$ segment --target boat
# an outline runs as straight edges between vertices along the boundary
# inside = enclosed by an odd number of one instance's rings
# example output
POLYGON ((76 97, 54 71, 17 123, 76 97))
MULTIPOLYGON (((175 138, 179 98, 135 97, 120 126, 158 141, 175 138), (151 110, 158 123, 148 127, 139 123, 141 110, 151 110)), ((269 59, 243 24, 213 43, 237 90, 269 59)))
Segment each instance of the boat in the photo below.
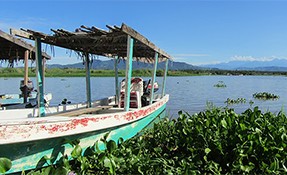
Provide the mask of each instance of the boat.
MULTIPOLYGON (((108 26, 108 31, 94 27, 90 27, 82 26, 74 32, 67 31, 62 29, 52 30, 55 34, 49 35, 37 31, 11 29, 11 34, 25 38, 35 40, 37 68, 37 82, 42 82, 43 77, 41 69, 41 43, 45 43, 65 48, 72 49, 81 55, 84 61, 86 70, 86 100, 84 103, 72 104, 66 104, 55 106, 45 106, 43 102, 44 98, 44 93, 42 84, 37 83, 38 95, 38 105, 34 108, 7 110, 0 111, 0 155, 12 161, 12 168, 5 173, 14 173, 43 167, 48 165, 40 162, 44 157, 51 158, 51 163, 55 163, 64 155, 71 155, 73 148, 72 142, 77 140, 83 151, 92 146, 105 135, 109 133, 107 140, 111 139, 117 141, 121 138, 126 140, 136 135, 146 127, 160 115, 165 115, 166 105, 169 99, 169 95, 165 93, 167 71, 169 61, 173 58, 146 38, 126 24, 119 26, 108 26), (93 101, 91 100, 90 73, 90 59, 92 55, 99 55, 114 59, 115 67, 115 94, 105 98, 93 101), (154 63, 153 71, 150 82, 145 87, 143 78, 132 76, 132 60, 154 63), (156 82, 157 63, 165 61, 165 68, 161 86, 161 92, 155 90, 158 86, 156 82), (118 81, 118 70, 117 66, 119 59, 125 60, 126 66, 125 80, 121 82, 118 81), (147 87, 150 83, 149 91, 147 87)), ((103 143, 99 142, 99 148, 104 149, 103 143)))
MULTIPOLYGON (((34 90, 33 82, 30 80, 28 80, 28 83, 26 87, 24 84, 24 80, 21 80, 20 83, 20 87, 21 93, 19 94, 0 94, 0 105, 1 109, 0 110, 5 109, 5 110, 10 109, 15 109, 32 108, 36 106, 37 104, 37 91, 34 90), (27 95, 25 99, 25 93, 27 91, 27 95)), ((48 106, 52 98, 52 94, 50 93, 48 93, 44 95, 44 97, 46 106, 48 106)))
MULTIPOLYGON (((32 60, 32 61, 36 59, 35 53, 35 49, 33 46, 22 40, 6 33, 0 30, 0 58, 1 62, 8 62, 8 67, 14 68, 14 63, 23 60, 24 64, 24 79, 20 81, 20 85, 19 88, 21 92, 20 94, 9 94, 5 93, 0 94, 0 110, 5 109, 5 110, 10 109, 14 109, 29 108, 33 107, 37 105, 37 90, 34 90, 33 82, 29 79, 28 72, 28 60, 32 60)), ((49 93, 44 95, 45 101, 45 105, 48 106, 53 94, 49 93)), ((43 51, 42 54, 43 60, 48 60, 52 58, 43 51)))

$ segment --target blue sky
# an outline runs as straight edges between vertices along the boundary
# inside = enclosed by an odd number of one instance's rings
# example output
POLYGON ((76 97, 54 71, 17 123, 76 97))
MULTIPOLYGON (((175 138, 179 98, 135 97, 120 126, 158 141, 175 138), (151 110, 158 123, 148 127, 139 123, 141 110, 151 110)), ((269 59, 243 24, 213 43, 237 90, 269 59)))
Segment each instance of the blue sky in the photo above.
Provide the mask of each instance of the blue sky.
MULTIPOLYGON (((282 58, 287 59, 287 1, 261 0, 262 1, 232 0, 227 1, 173 0, 166 1, 162 0, 153 1, 151 0, 122 0, 114 1, 110 0, 104 1, 94 0, 84 1, 70 0, 57 1, 53 0, 47 1, 37 0, 31 1, 1 0, 0 21, 0 29, 8 32, 9 27, 31 29, 51 34, 50 28, 57 29, 61 28, 72 31, 76 28, 82 25, 91 26, 95 26, 106 29, 105 24, 121 26, 121 23, 125 23, 141 33, 158 46, 174 57, 174 61, 181 61, 196 65, 231 61, 232 60, 268 60, 276 58, 282 58)), ((63 64, 81 62, 73 56, 66 54, 66 49, 56 49, 55 56, 47 64, 52 64, 56 63, 63 64)), ((47 48, 44 44, 43 49, 47 48)))

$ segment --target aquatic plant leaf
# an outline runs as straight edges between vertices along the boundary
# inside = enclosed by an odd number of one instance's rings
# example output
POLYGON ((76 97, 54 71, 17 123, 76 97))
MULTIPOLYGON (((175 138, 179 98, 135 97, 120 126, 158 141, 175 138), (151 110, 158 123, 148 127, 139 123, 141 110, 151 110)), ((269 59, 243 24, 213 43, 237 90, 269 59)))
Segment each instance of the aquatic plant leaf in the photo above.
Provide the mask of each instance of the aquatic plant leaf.
POLYGON ((77 157, 81 156, 82 151, 82 147, 81 149, 80 145, 76 145, 74 149, 71 154, 73 158, 77 158, 77 157))
POLYGON ((63 167, 60 167, 56 169, 54 173, 55 174, 62 175, 70 173, 72 172, 69 172, 69 170, 67 170, 67 169, 63 167))
POLYGON ((45 175, 49 175, 54 173, 53 172, 54 168, 51 166, 47 166, 49 167, 46 167, 42 173, 45 175))
POLYGON ((0 173, 4 173, 10 170, 12 166, 12 163, 10 159, 2 157, 0 157, 0 173))
POLYGON ((225 128, 227 128, 227 123, 224 118, 223 120, 222 118, 221 123, 221 125, 225 128))
POLYGON ((110 173, 113 174, 114 174, 114 166, 115 164, 113 160, 106 157, 104 160, 104 166, 108 168, 109 168, 110 173))
POLYGON ((205 153, 208 154, 212 151, 211 150, 210 148, 205 148, 205 153))
POLYGON ((117 146, 115 142, 116 141, 110 140, 109 142, 108 140, 107 147, 108 152, 110 152, 110 153, 115 150, 117 146))

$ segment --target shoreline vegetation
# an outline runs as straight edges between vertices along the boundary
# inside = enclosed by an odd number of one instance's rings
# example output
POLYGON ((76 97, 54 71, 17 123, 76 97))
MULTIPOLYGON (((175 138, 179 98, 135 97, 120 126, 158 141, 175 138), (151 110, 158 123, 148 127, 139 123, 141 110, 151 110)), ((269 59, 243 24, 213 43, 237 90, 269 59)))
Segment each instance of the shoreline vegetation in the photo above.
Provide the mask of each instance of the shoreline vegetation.
MULTIPOLYGON (((286 76, 287 72, 255 71, 233 70, 217 70, 212 69, 208 70, 168 70, 168 76, 190 76, 213 75, 234 75, 238 76, 247 75, 281 75, 286 76)), ((85 69, 73 68, 50 68, 52 69, 45 68, 45 77, 85 77, 85 69)), ((24 68, 0 68, 0 77, 23 77, 24 73, 24 68)), ((114 77, 114 70, 99 70, 91 69, 90 73, 91 77, 114 77)), ((153 73, 151 69, 139 69, 137 70, 133 70, 132 75, 135 76, 149 76, 153 73)), ((29 68, 29 76, 34 77, 36 73, 36 68, 29 68)), ((123 70, 119 70, 118 75, 123 78, 126 72, 123 70)), ((158 70, 156 74, 158 76, 163 76, 165 70, 158 70)))
MULTIPOLYGON (((57 161, 51 157, 44 157, 43 161, 48 165, 47 167, 30 171, 26 175, 45 174, 135 174, 286 174, 287 170, 286 158, 287 154, 286 116, 282 111, 277 114, 269 112, 263 112, 257 107, 251 108, 240 114, 234 112, 233 108, 220 108, 216 107, 211 104, 203 111, 192 115, 179 111, 177 119, 171 119, 165 118, 154 124, 152 128, 146 130, 137 136, 125 141, 123 139, 115 140, 108 140, 108 135, 106 135, 99 141, 105 143, 105 150, 99 150, 97 142, 87 150, 83 150, 77 142, 73 145, 74 149, 70 155, 65 155, 57 161)), ((10 160, 3 158, 0 165, 3 174, 11 167, 10 160)))

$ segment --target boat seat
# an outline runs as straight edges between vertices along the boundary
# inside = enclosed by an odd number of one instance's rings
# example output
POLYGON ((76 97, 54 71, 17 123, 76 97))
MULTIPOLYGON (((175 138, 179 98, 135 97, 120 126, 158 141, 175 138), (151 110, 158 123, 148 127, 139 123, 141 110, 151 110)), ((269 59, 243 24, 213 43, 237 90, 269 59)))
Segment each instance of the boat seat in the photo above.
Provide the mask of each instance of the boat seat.
POLYGON ((75 116, 79 116, 79 115, 92 113, 103 110, 106 110, 113 107, 114 106, 96 106, 98 107, 85 108, 79 109, 68 111, 62 112, 58 114, 55 115, 60 116, 65 116, 69 117, 70 115, 70 117, 75 116))
MULTIPOLYGON (((130 108, 141 108, 142 106, 141 101, 141 97, 139 92, 137 91, 133 91, 131 92, 130 93, 130 108)), ((121 92, 120 97, 119 107, 122 108, 124 107, 124 99, 125 93, 123 92, 121 92)))

